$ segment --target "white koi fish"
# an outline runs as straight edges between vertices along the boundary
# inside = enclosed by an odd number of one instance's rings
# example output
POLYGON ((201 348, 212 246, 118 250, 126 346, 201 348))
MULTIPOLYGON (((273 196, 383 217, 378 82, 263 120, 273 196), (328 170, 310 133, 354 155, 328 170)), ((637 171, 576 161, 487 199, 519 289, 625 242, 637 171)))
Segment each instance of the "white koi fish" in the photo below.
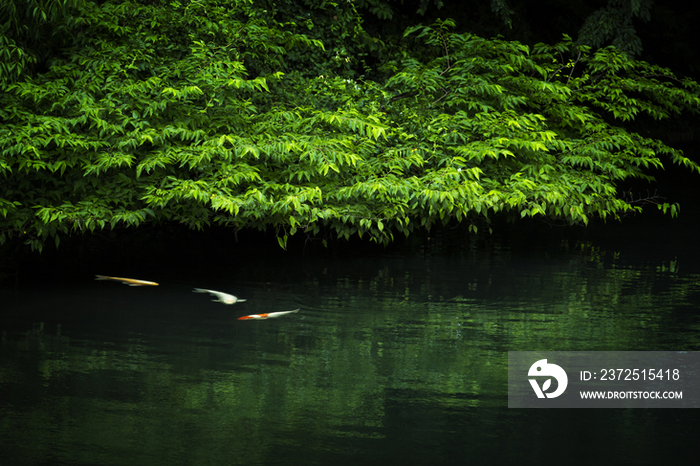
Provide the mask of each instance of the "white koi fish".
POLYGON ((293 313, 297 313, 300 309, 295 309, 297 310, 270 313, 260 314, 249 315, 241 317, 237 320, 256 320, 272 318, 280 317, 280 316, 293 313))
POLYGON ((194 288, 193 292, 200 293, 209 293, 213 295, 218 298, 211 301, 217 302, 221 302, 225 304, 234 304, 238 302, 243 302, 247 300, 243 299, 240 299, 235 296, 225 293, 217 291, 211 290, 206 289, 194 288))
POLYGON ((128 278, 107 276, 101 275, 96 275, 96 280, 110 280, 119 281, 130 286, 158 286, 159 284, 155 282, 135 279, 128 278))

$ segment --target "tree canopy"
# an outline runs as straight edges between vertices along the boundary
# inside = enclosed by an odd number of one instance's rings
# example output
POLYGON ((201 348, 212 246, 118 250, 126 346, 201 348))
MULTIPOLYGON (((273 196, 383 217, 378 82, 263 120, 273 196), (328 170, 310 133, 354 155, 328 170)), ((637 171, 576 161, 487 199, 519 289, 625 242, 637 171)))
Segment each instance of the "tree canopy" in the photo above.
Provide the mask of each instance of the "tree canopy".
MULTIPOLYGON (((629 123, 641 116, 661 120, 700 110, 700 86, 661 67, 633 59, 619 49, 578 46, 566 35, 558 44, 527 46, 518 42, 454 32, 453 20, 409 27, 399 43, 386 45, 363 32, 362 19, 350 2, 335 4, 307 1, 297 8, 286 2, 220 1, 121 1, 29 0, 13 3, 40 8, 27 15, 3 11, 0 78, 0 242, 19 239, 37 249, 68 234, 175 221, 196 228, 219 225, 241 228, 275 229, 282 247, 297 232, 346 238, 356 235, 384 243, 422 227, 451 221, 468 222, 471 228, 487 227, 494 216, 539 217, 570 224, 587 223, 593 218, 615 218, 643 207, 621 193, 620 184, 631 179, 653 180, 650 171, 672 162, 700 172, 700 167, 678 150, 635 131, 629 123), (60 23, 28 38, 28 20, 60 23), (33 53, 31 44, 43 40, 56 46, 49 56, 33 53)), ((658 207, 675 215, 678 205, 658 202, 658 207)))

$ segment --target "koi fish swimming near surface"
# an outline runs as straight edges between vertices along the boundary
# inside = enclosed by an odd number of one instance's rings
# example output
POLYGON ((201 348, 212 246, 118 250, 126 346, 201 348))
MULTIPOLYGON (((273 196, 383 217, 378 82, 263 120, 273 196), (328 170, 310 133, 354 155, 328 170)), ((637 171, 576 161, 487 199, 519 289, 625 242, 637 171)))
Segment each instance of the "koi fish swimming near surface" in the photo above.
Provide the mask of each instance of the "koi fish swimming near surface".
POLYGON ((289 311, 277 312, 261 314, 257 314, 244 316, 239 318, 238 320, 258 320, 263 319, 274 318, 279 317, 283 315, 299 312, 300 309, 294 309, 296 310, 289 311))
POLYGON ((159 284, 155 282, 128 278, 107 276, 101 275, 96 275, 96 280, 108 280, 119 281, 130 286, 158 286, 159 284))
POLYGON ((200 293, 209 293, 218 298, 211 301, 217 302, 221 302, 225 304, 234 304, 238 302, 243 302, 247 299, 240 299, 235 296, 225 293, 217 291, 211 290, 206 289, 194 288, 193 292, 200 293))

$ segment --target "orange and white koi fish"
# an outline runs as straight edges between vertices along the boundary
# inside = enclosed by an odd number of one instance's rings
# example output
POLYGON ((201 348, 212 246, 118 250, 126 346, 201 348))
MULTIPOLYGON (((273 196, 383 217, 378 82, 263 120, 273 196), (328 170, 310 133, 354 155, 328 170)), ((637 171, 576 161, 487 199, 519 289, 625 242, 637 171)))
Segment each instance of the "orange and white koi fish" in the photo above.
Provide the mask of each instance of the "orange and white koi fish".
POLYGON ((159 284, 155 282, 135 279, 128 278, 107 276, 101 275, 96 275, 96 280, 110 280, 119 281, 130 286, 158 286, 159 284))
POLYGON ((238 302, 243 302, 247 299, 240 299, 233 295, 217 291, 211 290, 206 289, 194 288, 193 292, 200 293, 209 293, 218 298, 211 301, 217 302, 221 302, 225 304, 234 304, 238 302))
POLYGON ((274 318, 279 317, 283 315, 299 312, 300 309, 294 309, 296 310, 289 311, 277 312, 261 314, 257 314, 244 316, 239 318, 238 320, 258 320, 263 319, 274 318))

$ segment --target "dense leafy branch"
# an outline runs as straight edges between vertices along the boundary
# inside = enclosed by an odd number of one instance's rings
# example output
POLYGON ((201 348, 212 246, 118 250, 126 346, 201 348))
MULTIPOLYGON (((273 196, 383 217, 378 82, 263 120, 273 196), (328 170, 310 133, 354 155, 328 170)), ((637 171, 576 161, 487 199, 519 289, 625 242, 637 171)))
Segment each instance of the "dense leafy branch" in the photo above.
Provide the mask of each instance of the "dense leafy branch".
MULTIPOLYGON (((73 17, 73 45, 52 60, 47 72, 4 83, 0 101, 0 241, 18 238, 40 250, 46 240, 80 232, 174 221, 199 229, 215 224, 239 228, 276 229, 281 246, 298 231, 314 236, 329 231, 344 239, 356 234, 380 242, 439 222, 466 221, 475 230, 476 220, 488 222, 494 215, 537 216, 550 220, 585 224, 592 218, 616 218, 641 209, 640 201, 619 192, 618 183, 631 178, 651 180, 650 169, 664 166, 664 158, 698 172, 698 166, 675 149, 625 129, 622 125, 642 114, 661 119, 700 108, 697 83, 676 79, 671 72, 630 58, 612 48, 595 51, 574 45, 567 36, 560 44, 530 48, 518 43, 453 33, 450 20, 406 31, 407 51, 386 68, 393 70, 385 83, 356 79, 333 65, 317 76, 291 65, 304 63, 299 51, 326 50, 323 42, 299 33, 296 25, 282 24, 243 1, 226 4, 207 0, 189 3, 85 3, 73 17), (286 60, 291 50, 298 54, 296 60, 286 60)), ((678 206, 647 200, 675 215, 678 206)))

